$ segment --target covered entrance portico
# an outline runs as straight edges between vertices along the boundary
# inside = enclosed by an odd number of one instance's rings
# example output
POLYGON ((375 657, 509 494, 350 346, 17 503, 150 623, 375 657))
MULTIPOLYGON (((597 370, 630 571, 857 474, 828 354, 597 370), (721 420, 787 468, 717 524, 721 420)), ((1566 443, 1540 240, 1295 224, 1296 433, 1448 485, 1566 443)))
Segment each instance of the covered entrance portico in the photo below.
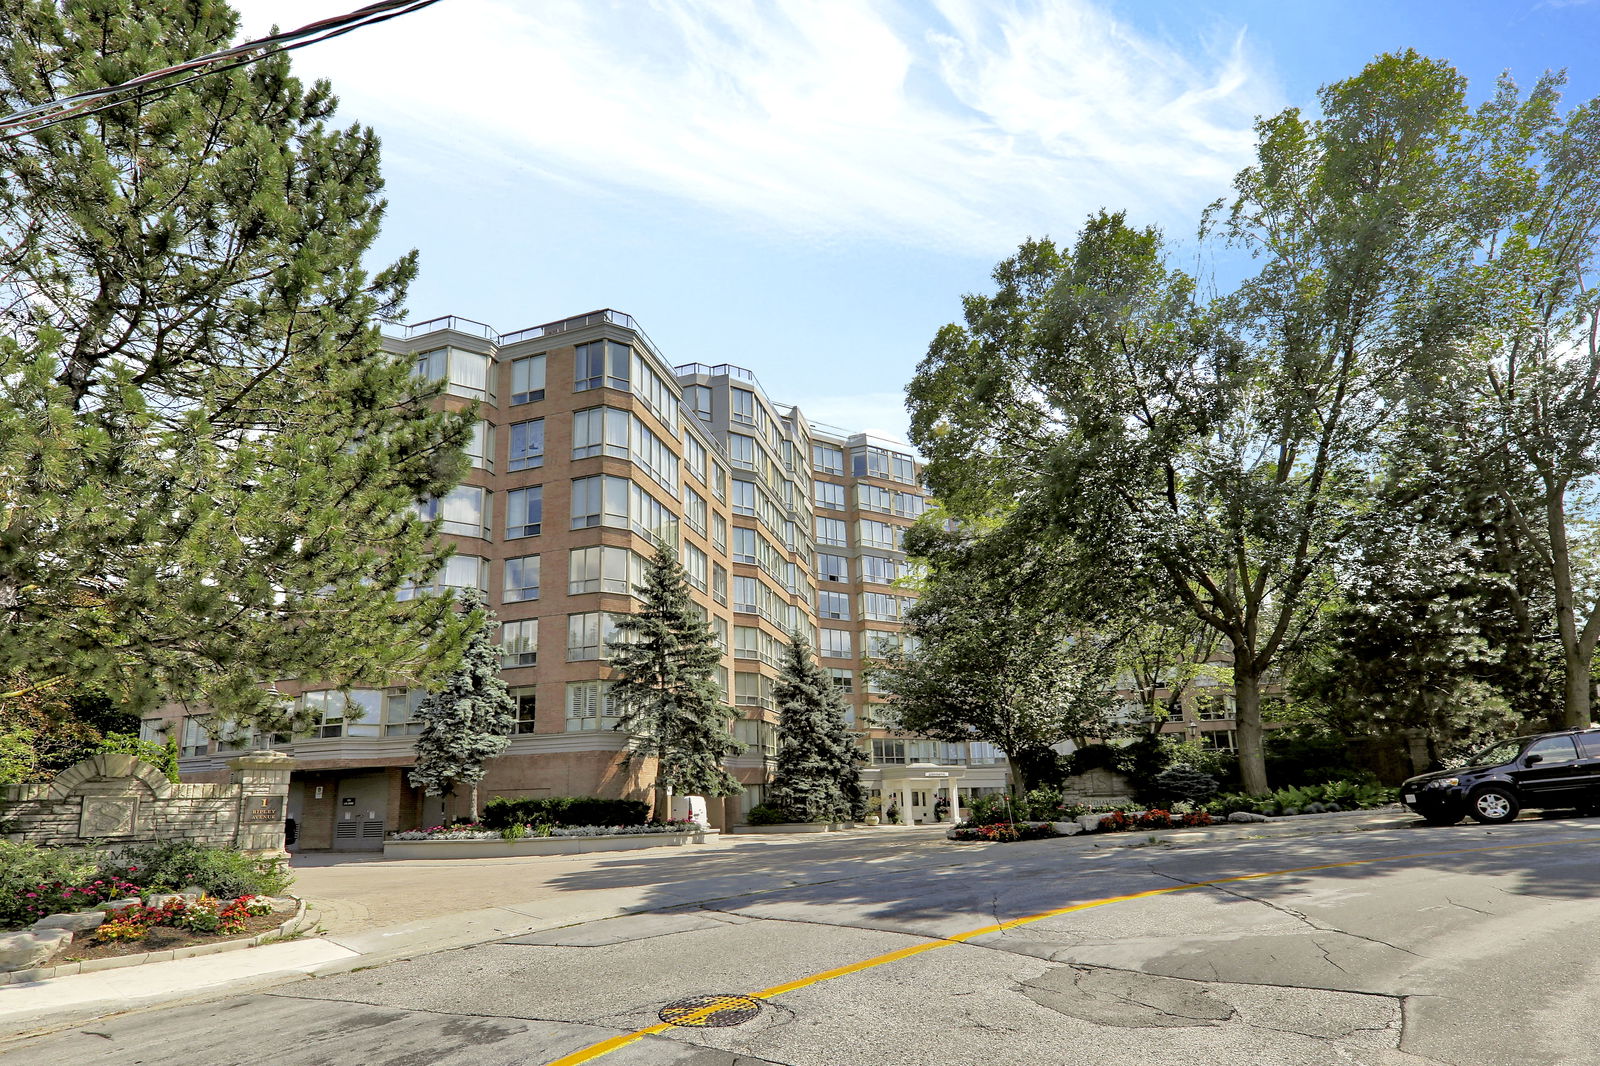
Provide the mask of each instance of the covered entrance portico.
MULTIPOLYGON (((931 824, 938 820, 955 822, 960 808, 959 787, 968 770, 963 766, 946 764, 910 764, 900 766, 886 765, 875 768, 880 776, 877 785, 881 790, 885 821, 890 808, 898 808, 907 824, 931 824), (940 798, 947 800, 949 805, 943 819, 935 819, 936 806, 940 798)), ((864 784, 874 784, 864 776, 864 784)))

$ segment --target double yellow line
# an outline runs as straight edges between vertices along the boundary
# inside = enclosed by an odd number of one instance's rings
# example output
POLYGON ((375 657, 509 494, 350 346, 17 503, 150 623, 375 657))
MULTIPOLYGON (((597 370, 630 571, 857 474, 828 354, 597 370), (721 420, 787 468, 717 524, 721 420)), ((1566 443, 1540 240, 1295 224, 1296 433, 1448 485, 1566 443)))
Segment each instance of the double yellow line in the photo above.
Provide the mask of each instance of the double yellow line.
MULTIPOLYGON (((1574 843, 1592 843, 1597 841, 1547 841, 1420 853, 1369 859, 1353 860, 1226 877, 1086 901, 1025 916, 917 944, 767 988, 751 994, 756 999, 766 999, 931 951, 1050 918, 1093 908, 1225 884, 1340 868, 1491 851, 1551 847, 1574 843)), ((552 1061, 548 1066, 580 1066, 649 1036, 658 1034, 680 1027, 669 1023, 659 1023, 599 1042, 552 1061)))

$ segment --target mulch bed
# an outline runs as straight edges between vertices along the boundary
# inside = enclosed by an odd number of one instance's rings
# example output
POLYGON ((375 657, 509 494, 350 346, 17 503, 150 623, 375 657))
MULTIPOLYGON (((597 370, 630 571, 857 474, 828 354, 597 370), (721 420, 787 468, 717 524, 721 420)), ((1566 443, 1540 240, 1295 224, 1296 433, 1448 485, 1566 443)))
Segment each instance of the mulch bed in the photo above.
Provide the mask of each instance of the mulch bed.
POLYGON ((97 943, 92 932, 77 934, 73 943, 64 948, 51 960, 52 964, 126 956, 250 938, 276 929, 291 917, 293 913, 277 913, 246 918, 244 930, 236 933, 205 934, 168 926, 152 926, 142 940, 97 943))

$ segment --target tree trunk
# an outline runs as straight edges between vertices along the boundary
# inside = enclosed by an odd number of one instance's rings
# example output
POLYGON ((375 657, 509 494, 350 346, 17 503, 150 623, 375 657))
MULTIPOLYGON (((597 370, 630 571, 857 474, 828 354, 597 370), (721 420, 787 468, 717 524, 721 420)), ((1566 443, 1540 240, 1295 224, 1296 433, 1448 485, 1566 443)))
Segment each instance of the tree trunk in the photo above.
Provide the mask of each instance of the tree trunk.
POLYGON ((1270 792, 1264 760, 1262 744, 1263 732, 1260 709, 1260 674, 1255 670, 1239 671, 1236 660, 1234 679, 1236 707, 1236 736, 1242 785, 1245 792, 1252 795, 1261 795, 1270 792))
POLYGON ((1029 782, 1020 762, 1011 751, 1007 751, 1006 754, 1011 776, 1012 796, 1019 797, 1026 794, 1029 790, 1029 782))
POLYGON ((479 819, 478 807, 479 795, 479 786, 477 781, 473 781, 470 786, 470 807, 469 814, 471 822, 477 823, 479 819))
POLYGON ((1565 525, 1564 486, 1547 485, 1547 526, 1551 555, 1555 613, 1562 650, 1565 679, 1562 724, 1570 729, 1588 727, 1590 720, 1590 694, 1593 648, 1585 647, 1576 613, 1576 599, 1572 579, 1572 563, 1565 525))

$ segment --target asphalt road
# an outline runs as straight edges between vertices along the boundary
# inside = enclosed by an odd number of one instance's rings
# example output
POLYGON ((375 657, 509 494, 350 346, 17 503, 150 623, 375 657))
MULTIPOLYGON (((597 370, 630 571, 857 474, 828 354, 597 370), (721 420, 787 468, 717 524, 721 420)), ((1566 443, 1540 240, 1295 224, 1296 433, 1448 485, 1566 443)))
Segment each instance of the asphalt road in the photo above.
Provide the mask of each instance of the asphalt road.
MULTIPOLYGON (((1600 819, 1571 819, 1244 842, 1097 849, 1066 842, 916 848, 840 867, 834 880, 736 895, 737 871, 722 870, 715 903, 599 921, 284 986, 267 993, 107 1018, 0 1052, 3 1066, 229 1066, 601 1065, 606 1066, 1090 1066, 1593 1066, 1600 1061, 1600 893, 1600 819), (659 1014, 672 1000, 714 994, 756 996, 740 1025, 664 1025, 659 1014)), ((687 1023, 740 1020, 736 1003, 684 1010, 687 1023)))

